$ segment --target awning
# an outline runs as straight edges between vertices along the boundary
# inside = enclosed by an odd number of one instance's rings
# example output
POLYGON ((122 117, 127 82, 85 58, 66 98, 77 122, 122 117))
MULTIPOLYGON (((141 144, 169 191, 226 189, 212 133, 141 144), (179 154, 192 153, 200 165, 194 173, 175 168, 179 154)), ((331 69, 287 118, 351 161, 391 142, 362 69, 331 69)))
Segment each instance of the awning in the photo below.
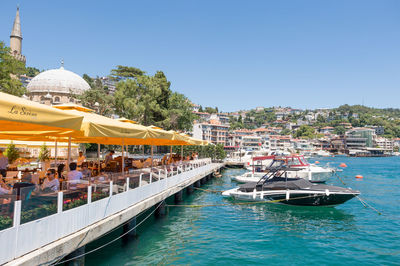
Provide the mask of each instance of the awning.
POLYGON ((43 104, 38 103, 8 94, 0 92, 0 139, 7 139, 42 140, 48 139, 50 135, 54 137, 61 136, 67 136, 77 133, 80 129, 83 118, 80 114, 66 113, 63 111, 52 108, 43 104))

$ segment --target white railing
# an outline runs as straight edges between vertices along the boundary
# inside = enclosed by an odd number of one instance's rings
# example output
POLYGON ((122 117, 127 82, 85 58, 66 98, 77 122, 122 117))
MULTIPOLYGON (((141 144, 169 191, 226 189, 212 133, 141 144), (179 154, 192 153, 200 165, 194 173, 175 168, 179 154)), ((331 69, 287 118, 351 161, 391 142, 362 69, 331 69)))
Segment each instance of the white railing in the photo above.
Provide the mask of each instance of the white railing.
POLYGON ((132 181, 128 173, 124 187, 116 191, 112 181, 107 185, 101 186, 104 198, 93 201, 93 193, 100 188, 93 185, 89 185, 85 194, 86 202, 82 205, 71 209, 65 210, 65 199, 62 191, 58 192, 57 203, 57 209, 54 214, 35 220, 21 224, 21 200, 15 201, 14 206, 13 226, 4 230, 0 231, 0 264, 5 263, 80 230, 107 217, 117 213, 127 208, 161 192, 178 185, 194 176, 202 174, 213 169, 210 159, 202 159, 194 161, 186 162, 161 168, 155 168, 140 174, 139 179, 138 186, 131 188, 132 181))

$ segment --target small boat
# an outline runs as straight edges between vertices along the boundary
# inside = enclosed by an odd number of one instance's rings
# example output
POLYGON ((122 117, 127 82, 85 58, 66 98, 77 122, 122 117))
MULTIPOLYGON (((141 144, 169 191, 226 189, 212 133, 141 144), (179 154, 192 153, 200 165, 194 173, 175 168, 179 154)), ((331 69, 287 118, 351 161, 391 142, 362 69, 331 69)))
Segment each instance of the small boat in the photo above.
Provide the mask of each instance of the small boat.
POLYGON ((349 188, 345 188, 321 184, 312 183, 307 180, 300 178, 290 178, 285 174, 289 171, 295 171, 299 169, 289 168, 285 166, 279 166, 281 167, 270 168, 268 173, 267 173, 257 182, 250 182, 229 190, 223 192, 222 195, 226 197, 230 197, 237 200, 252 201, 262 201, 281 204, 305 206, 335 206, 343 203, 360 194, 360 192, 349 188))
MULTIPOLYGON (((268 165, 263 167, 262 164, 257 167, 252 169, 248 167, 247 170, 253 170, 253 173, 246 173, 234 179, 236 181, 245 183, 248 182, 256 182, 264 175, 267 168, 281 165, 285 165, 291 168, 296 168, 296 171, 287 171, 287 176, 291 178, 303 178, 308 180, 314 183, 324 183, 337 171, 333 168, 327 167, 322 167, 314 164, 310 164, 302 155, 292 155, 288 156, 269 156, 264 158, 271 160, 268 165)), ((260 157, 256 157, 252 160, 258 161, 262 161, 260 157)))

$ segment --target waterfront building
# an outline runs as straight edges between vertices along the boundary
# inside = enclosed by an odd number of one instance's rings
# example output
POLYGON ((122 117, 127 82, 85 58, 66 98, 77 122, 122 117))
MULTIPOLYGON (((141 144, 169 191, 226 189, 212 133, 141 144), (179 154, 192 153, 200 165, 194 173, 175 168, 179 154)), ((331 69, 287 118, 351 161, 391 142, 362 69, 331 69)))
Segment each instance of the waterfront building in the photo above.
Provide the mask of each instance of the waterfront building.
POLYGON ((191 103, 193 113, 194 112, 199 112, 200 106, 200 105, 193 103, 191 103))
POLYGON ((371 148, 373 147, 373 139, 375 134, 375 130, 370 128, 355 128, 346 132, 346 149, 364 149, 368 147, 371 148))
POLYGON ((32 79, 27 86, 27 97, 33 101, 49 105, 67 103, 79 103, 80 101, 76 99, 76 95, 80 95, 90 88, 89 84, 80 76, 70 71, 65 70, 63 66, 58 69, 47 70, 39 74, 32 79))
POLYGON ((193 125, 193 137, 199 139, 205 140, 210 142, 214 144, 220 144, 225 145, 227 136, 228 134, 229 125, 224 125, 219 122, 220 121, 215 120, 211 120, 208 122, 200 122, 202 123, 195 122, 193 125))
POLYGON ((14 21, 13 26, 10 37, 10 51, 13 57, 22 62, 25 64, 26 62, 26 58, 22 53, 22 39, 21 25, 19 11, 19 7, 17 7, 16 15, 14 21))
POLYGON ((291 137, 289 136, 282 136, 276 135, 272 135, 270 136, 269 137, 269 147, 271 151, 283 151, 287 150, 292 149, 293 145, 292 147, 291 137))
POLYGON ((244 135, 246 136, 242 136, 242 141, 241 148, 245 150, 259 150, 263 142, 261 137, 254 135, 244 135))
POLYGON ((211 115, 209 113, 205 112, 199 112, 193 111, 192 113, 198 116, 200 120, 204 121, 208 121, 209 120, 211 115))
POLYGON ((389 151, 393 151, 394 143, 394 141, 383 137, 377 137, 375 138, 374 139, 374 146, 377 148, 384 149, 382 150, 389 151))

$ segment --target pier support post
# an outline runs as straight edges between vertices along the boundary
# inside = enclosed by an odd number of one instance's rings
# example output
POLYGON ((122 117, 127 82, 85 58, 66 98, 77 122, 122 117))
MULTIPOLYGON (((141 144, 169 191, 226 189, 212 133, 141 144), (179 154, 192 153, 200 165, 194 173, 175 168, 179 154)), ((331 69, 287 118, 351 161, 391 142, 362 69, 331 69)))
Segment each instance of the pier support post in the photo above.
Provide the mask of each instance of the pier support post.
POLYGON ((79 257, 68 262, 67 263, 68 266, 84 266, 85 264, 85 256, 81 256, 79 255, 83 255, 85 252, 85 246, 83 246, 79 248, 78 249, 71 253, 65 258, 66 260, 72 258, 79 256, 81 257, 79 257))
POLYGON ((186 191, 188 195, 192 193, 194 189, 193 186, 193 184, 192 184, 188 186, 186 191))
POLYGON ((205 184, 206 182, 206 177, 204 177, 201 179, 200 180, 201 185, 205 184))
POLYGON ((178 191, 174 196, 175 202, 175 203, 179 203, 183 201, 183 190, 178 191))
POLYGON ((166 215, 166 206, 165 201, 163 201, 156 210, 155 212, 155 216, 159 218, 160 217, 162 217, 166 215))
POLYGON ((198 182, 197 180, 194 184, 194 187, 199 188, 201 186, 200 181, 199 179, 198 182))
POLYGON ((137 235, 136 231, 136 217, 134 217, 128 222, 123 225, 123 234, 125 234, 127 235, 124 235, 123 240, 125 241, 129 240, 133 238, 137 235), (126 232, 130 231, 129 232, 129 233, 126 232), (134 227, 135 229, 133 229, 134 227))

